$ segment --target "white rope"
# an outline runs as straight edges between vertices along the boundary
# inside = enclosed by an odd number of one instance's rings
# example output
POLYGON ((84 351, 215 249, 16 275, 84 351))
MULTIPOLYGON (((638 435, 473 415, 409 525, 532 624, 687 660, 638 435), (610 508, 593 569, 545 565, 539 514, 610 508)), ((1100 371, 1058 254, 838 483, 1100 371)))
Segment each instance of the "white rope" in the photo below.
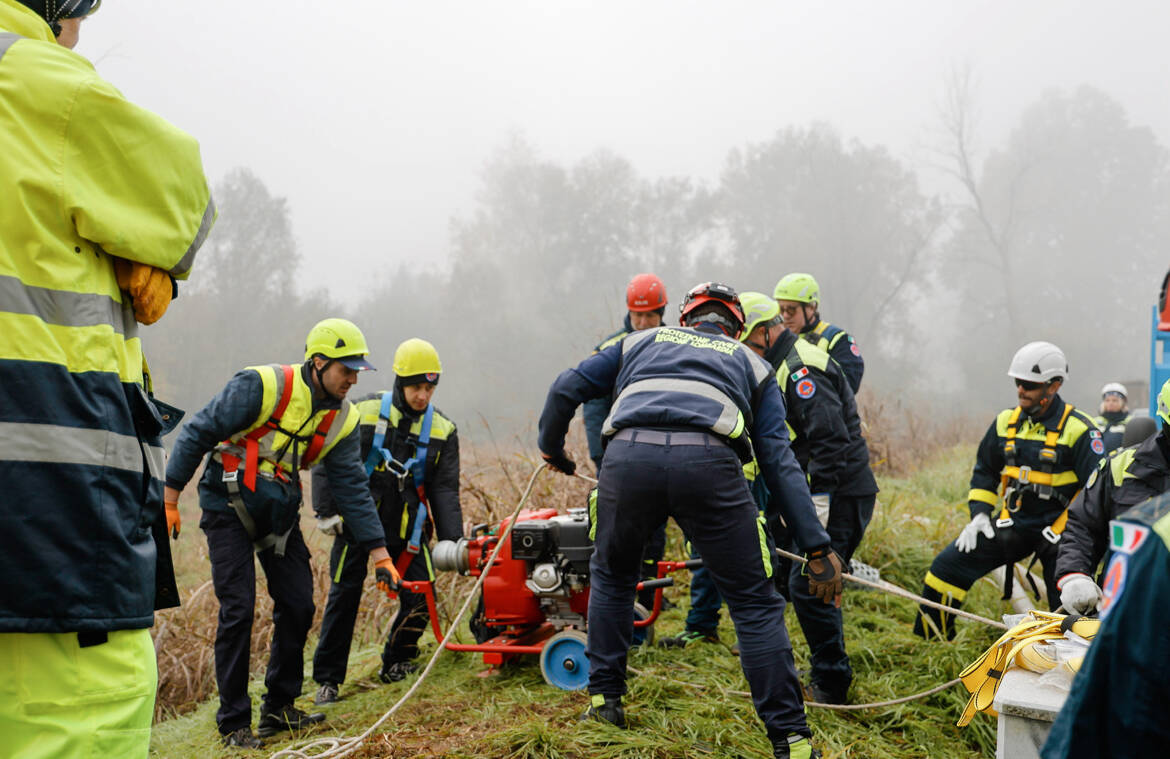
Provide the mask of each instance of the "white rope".
POLYGON ((534 471, 521 498, 511 515, 491 554, 484 565, 478 578, 459 611, 449 625, 443 639, 439 641, 434 653, 417 679, 398 701, 363 733, 352 738, 340 737, 328 737, 311 740, 297 747, 286 748, 271 755, 269 759, 280 759, 286 757, 293 759, 335 759, 349 755, 356 751, 373 732, 396 712, 420 687, 434 667, 439 657, 446 651, 445 644, 447 639, 453 635, 480 589, 511 531, 517 516, 530 496, 537 476, 548 465, 541 463, 534 471), (320 753, 307 753, 319 749, 320 753))

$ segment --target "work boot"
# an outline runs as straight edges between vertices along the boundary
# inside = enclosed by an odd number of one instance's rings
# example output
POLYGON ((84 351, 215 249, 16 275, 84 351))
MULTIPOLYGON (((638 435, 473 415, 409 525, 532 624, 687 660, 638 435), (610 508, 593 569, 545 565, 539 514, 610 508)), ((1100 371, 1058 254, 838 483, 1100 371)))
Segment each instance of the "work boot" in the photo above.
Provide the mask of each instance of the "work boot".
POLYGON ((339 699, 339 685, 327 682, 321 685, 317 692, 314 702, 317 705, 324 705, 334 703, 339 699))
POLYGON ((698 642, 721 643, 717 633, 713 631, 705 632, 694 630, 687 630, 678 635, 666 637, 659 640, 658 645, 664 647, 673 647, 684 648, 698 642))
POLYGON ((385 683, 389 683, 401 681, 411 674, 419 670, 419 666, 414 661, 399 661, 384 665, 378 676, 385 683))
POLYGON ((809 685, 810 700, 817 703, 828 704, 844 704, 848 703, 848 686, 842 689, 838 688, 825 687, 818 683, 814 682, 809 685))
POLYGON ((784 738, 771 738, 775 759, 819 759, 821 756, 820 752, 813 748, 808 738, 794 733, 784 738))
POLYGON ((223 745, 229 747, 240 747, 254 749, 263 747, 263 741, 254 735, 249 725, 238 729, 232 732, 222 736, 223 745))
POLYGON ((257 732, 260 737, 269 737, 280 731, 301 729, 324 721, 327 717, 322 713, 308 714, 298 709, 292 703, 279 708, 271 709, 262 705, 257 732))
POLYGON ((581 721, 592 720, 606 722, 620 729, 626 729, 627 725, 620 696, 593 694, 591 698, 591 705, 581 716, 581 721))

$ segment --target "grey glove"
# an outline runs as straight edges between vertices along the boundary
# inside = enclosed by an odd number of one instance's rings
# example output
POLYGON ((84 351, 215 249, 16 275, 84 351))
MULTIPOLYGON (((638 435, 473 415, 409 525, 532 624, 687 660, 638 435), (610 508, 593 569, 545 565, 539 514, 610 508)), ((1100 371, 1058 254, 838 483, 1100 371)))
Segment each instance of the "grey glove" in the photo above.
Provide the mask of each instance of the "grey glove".
POLYGON ((320 531, 328 535, 340 536, 343 530, 342 526, 343 522, 341 515, 334 515, 327 517, 317 517, 317 526, 320 531))
POLYGON ((1061 578, 1057 584, 1060 591, 1061 604, 1067 612, 1085 615, 1095 612, 1101 599, 1101 590, 1097 585, 1088 575, 1081 573, 1070 573, 1061 578))
POLYGON ((977 545, 979 532, 983 534, 987 539, 993 539, 995 535, 988 514, 982 512, 975 515, 963 529, 954 543, 959 552, 967 553, 973 550, 977 545))

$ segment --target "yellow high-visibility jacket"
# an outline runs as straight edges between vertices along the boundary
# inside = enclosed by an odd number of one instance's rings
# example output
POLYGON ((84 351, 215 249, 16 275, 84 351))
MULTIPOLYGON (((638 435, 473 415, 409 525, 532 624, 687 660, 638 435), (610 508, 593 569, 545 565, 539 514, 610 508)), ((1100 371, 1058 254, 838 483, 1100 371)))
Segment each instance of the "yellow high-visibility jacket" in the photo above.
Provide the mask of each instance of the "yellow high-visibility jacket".
POLYGON ((159 415, 143 391, 143 357, 130 301, 117 288, 112 256, 154 266, 185 278, 216 216, 195 140, 160 117, 130 103, 81 56, 57 44, 46 22, 16 0, 0 0, 0 291, 0 521, 6 532, 0 567, 0 631, 55 632, 141 628, 153 623, 157 554, 150 530, 161 510, 163 466, 159 415))

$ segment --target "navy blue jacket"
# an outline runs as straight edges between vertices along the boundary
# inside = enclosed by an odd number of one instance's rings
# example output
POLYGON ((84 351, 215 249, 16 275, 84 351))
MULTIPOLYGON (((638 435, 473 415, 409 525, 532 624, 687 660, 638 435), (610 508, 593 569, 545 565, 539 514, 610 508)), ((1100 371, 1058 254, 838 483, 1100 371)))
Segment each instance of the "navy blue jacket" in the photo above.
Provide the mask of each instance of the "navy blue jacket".
MULTIPOLYGON (((602 432, 603 424, 610 411, 613 396, 608 395, 586 401, 583 406, 583 417, 590 458, 598 465, 603 455, 602 432)), ((620 342, 623 338, 634 331, 627 310, 623 328, 609 335, 595 347, 593 353, 597 353, 620 342)))
POLYGON ((769 505, 783 517, 799 546, 807 551, 829 544, 829 537, 817 519, 804 475, 788 444, 784 405, 770 366, 739 342, 717 333, 686 328, 660 327, 634 333, 559 375, 551 386, 539 424, 539 447, 546 455, 562 454, 566 431, 578 405, 589 399, 613 395, 615 401, 603 433, 608 436, 625 427, 704 430, 720 434, 748 461, 753 451, 773 498, 769 505))
POLYGON ((855 339, 841 328, 818 318, 815 322, 808 324, 802 330, 800 336, 830 354, 838 363, 844 371, 852 390, 855 394, 859 391, 864 371, 864 361, 855 339))
MULTIPOLYGON (((181 490, 187 484, 203 459, 221 442, 252 424, 260 414, 263 392, 260 376, 254 371, 246 370, 237 373, 217 395, 186 424, 175 443, 166 471, 166 485, 181 490)), ((319 463, 328 473, 339 511, 363 548, 369 550, 386 544, 384 533, 369 491, 368 481, 360 455, 360 425, 338 442, 319 463)), ((290 487, 274 480, 257 477, 255 495, 241 487, 244 499, 252 512, 252 501, 283 505, 285 512, 296 512, 301 502, 299 480, 290 487)), ((224 483, 222 465, 209 456, 199 483, 200 507, 209 511, 232 512, 224 483)), ((257 519, 258 528, 263 520, 257 519)))

